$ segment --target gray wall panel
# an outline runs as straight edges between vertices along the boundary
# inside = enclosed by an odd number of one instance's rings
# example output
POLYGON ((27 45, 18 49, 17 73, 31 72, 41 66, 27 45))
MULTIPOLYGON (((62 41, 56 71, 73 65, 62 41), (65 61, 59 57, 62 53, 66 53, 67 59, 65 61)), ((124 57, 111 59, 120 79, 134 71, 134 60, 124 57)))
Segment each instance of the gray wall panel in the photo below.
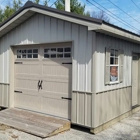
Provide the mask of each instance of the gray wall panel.
POLYGON ((95 113, 93 121, 94 121, 93 125, 92 127, 94 128, 99 126, 117 117, 122 114, 131 110, 131 87, 126 87, 124 88, 116 89, 103 92, 98 92, 100 93, 95 94, 94 99, 95 97, 95 108, 94 113, 95 113))
POLYGON ((73 75, 72 77, 73 81, 72 79, 73 83, 72 86, 73 84, 73 89, 78 90, 78 84, 77 84, 79 80, 78 79, 78 61, 77 63, 78 55, 78 47, 77 47, 79 43, 79 26, 76 24, 72 24, 72 40, 74 40, 73 45, 74 49, 73 47, 74 50, 73 51, 74 56, 73 59, 73 68, 72 72, 73 71, 72 75, 73 75))
POLYGON ((39 14, 37 14, 32 17, 24 22, 20 25, 4 36, 0 39, 0 46, 1 50, 0 61, 1 61, 0 65, 3 69, 0 74, 0 82, 7 83, 9 83, 9 69, 7 69, 9 65, 9 51, 10 45, 28 44, 41 43, 59 42, 66 41, 74 41, 74 47, 73 45, 74 50, 73 61, 73 90, 87 91, 91 92, 91 52, 89 55, 89 52, 92 48, 92 43, 91 36, 88 36, 88 31, 87 27, 78 25, 76 24, 65 21, 51 17, 39 14), (88 48, 87 52, 86 48, 88 48))
POLYGON ((87 92, 88 90, 90 93, 91 89, 91 85, 89 84, 90 82, 88 81, 92 81, 91 78, 92 80, 91 76, 92 78, 91 73, 92 61, 91 57, 92 55, 92 51, 93 43, 91 43, 95 40, 93 40, 92 31, 89 31, 87 36, 86 39, 87 37, 86 51, 87 51, 86 58, 86 75, 87 73, 86 78, 85 84, 86 88, 85 86, 87 92), (88 54, 90 55, 87 55, 88 54))
POLYGON ((120 39, 103 34, 97 33, 96 40, 96 52, 97 50, 96 59, 96 65, 92 68, 96 67, 96 72, 97 72, 95 76, 96 85, 94 97, 94 102, 92 106, 93 109, 94 107, 92 119, 93 118, 92 128, 93 126, 94 128, 115 118, 122 114, 131 110, 132 95, 131 88, 131 74, 132 52, 140 52, 140 45, 133 43, 120 39), (105 71, 104 66, 105 68, 105 48, 108 47, 118 49, 123 49, 124 51, 124 64, 123 70, 124 72, 123 77, 123 81, 124 82, 115 84, 109 85, 105 85, 104 79, 105 71))
POLYGON ((98 33, 97 34, 96 38, 97 38, 96 42, 97 52, 97 61, 96 65, 97 73, 95 77, 96 79, 96 92, 100 92, 112 89, 124 87, 129 86, 131 86, 131 71, 132 53, 133 51, 138 52, 140 52, 140 45, 136 44, 120 39, 106 35, 98 33), (105 85, 104 79, 105 71, 104 69, 105 65, 105 48, 108 47, 118 49, 123 49, 124 51, 124 65, 123 69, 124 73, 123 78, 123 83, 116 84, 112 85, 105 85))
POLYGON ((73 92, 72 95, 73 99, 72 100, 72 109, 73 107, 72 114, 72 123, 74 123, 88 127, 91 127, 92 118, 93 120, 91 113, 92 115, 92 93, 80 92, 73 92))
POLYGON ((9 85, 5 84, 1 84, 0 82, 0 106, 4 107, 8 107, 8 103, 9 99, 8 96, 9 98, 9 85))
MULTIPOLYGON (((65 36, 64 32, 62 32, 61 31, 63 31, 64 25, 64 21, 60 20, 58 20, 58 29, 57 27, 58 31, 57 33, 58 39, 59 40, 63 40, 65 36), (61 34, 60 36, 60 32, 61 32, 61 34)), ((49 27, 48 26, 48 28, 49 28, 49 27)))

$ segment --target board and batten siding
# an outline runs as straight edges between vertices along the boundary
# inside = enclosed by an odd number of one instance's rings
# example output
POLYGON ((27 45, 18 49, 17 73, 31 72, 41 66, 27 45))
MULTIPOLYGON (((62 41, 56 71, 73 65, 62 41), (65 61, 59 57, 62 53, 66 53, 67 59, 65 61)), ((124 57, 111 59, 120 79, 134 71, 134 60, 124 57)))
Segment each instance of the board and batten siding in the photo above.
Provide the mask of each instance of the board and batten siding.
POLYGON ((93 114, 92 118, 94 118, 92 125, 93 128, 97 127, 117 117, 130 110, 131 110, 132 104, 132 86, 131 82, 132 58, 132 52, 135 52, 140 53, 140 45, 135 43, 134 43, 107 35, 99 33, 97 33, 96 36, 96 52, 97 50, 96 57, 96 62, 94 67, 96 72, 95 78, 96 82, 94 89, 95 90, 95 94, 93 94, 93 114), (105 75, 105 48, 120 49, 124 51, 123 77, 123 82, 110 85, 105 85, 105 79, 104 81, 105 75))
POLYGON ((48 16, 40 14, 35 14, 29 19, 24 22, 8 33, 1 38, 0 39, 0 68, 1 66, 0 73, 0 82, 3 83, 8 83, 9 85, 9 76, 10 70, 9 63, 10 65, 9 58, 10 60, 9 55, 10 46, 12 45, 33 44, 57 42, 73 41, 73 56, 72 74, 73 72, 72 79, 72 90, 77 91, 91 92, 91 68, 92 62, 91 64, 92 52, 92 31, 88 31, 88 28, 77 24, 58 19, 48 16))
POLYGON ((8 107, 9 103, 9 97, 8 99, 9 95, 9 84, 0 83, 0 106, 3 107, 8 107))

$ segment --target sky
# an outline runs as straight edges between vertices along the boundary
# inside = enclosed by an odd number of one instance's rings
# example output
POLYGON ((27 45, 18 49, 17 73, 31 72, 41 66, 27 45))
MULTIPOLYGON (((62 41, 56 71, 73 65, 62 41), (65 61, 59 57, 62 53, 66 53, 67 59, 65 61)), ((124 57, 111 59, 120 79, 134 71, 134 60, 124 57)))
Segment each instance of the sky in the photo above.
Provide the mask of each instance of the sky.
MULTIPOLYGON (((88 2, 85 0, 77 0, 82 3, 86 5, 85 10, 90 12, 92 16, 93 11, 94 12, 98 12, 102 10, 103 10, 105 14, 109 17, 110 21, 110 23, 125 29, 135 33, 139 33, 140 35, 140 0, 87 0, 90 2, 88 2)), ((6 5, 11 4, 9 3, 13 0, 0 0, 0 7, 4 8, 6 5)), ((48 5, 50 6, 57 0, 49 0, 49 1, 48 5)), ((27 0, 22 0, 23 5, 27 0)), ((43 0, 41 0, 41 5, 43 2, 43 0)), ((54 6, 55 5, 51 6, 54 7, 54 6)))
POLYGON ((110 23, 125 29, 136 33, 140 33, 140 0, 107 0, 89 0, 92 4, 89 3, 85 1, 87 0, 81 0, 81 2, 86 4, 86 10, 88 10, 92 13, 94 11, 98 11, 103 10, 110 19, 110 23), (97 8, 93 5, 95 5, 99 8, 97 8), (96 2, 98 3, 95 3, 96 2), (101 5, 98 5, 99 4, 101 5))

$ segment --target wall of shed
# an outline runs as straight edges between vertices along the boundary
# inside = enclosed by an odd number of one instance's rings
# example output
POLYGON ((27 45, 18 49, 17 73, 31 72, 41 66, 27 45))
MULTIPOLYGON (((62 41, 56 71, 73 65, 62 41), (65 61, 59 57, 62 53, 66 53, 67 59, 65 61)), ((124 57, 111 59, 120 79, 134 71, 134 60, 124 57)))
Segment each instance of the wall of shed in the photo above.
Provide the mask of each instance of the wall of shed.
POLYGON ((8 107, 9 103, 9 97, 8 99, 9 93, 9 84, 0 83, 0 106, 3 107, 8 107))
POLYGON ((92 93, 82 92, 73 92, 72 95, 72 123, 82 125, 87 127, 91 127, 93 117, 92 119, 92 93))
POLYGON ((73 52, 74 52, 73 57, 73 83, 72 81, 73 86, 73 90, 84 91, 91 91, 91 67, 92 45, 92 32, 88 32, 88 31, 87 27, 78 25, 76 24, 61 20, 51 17, 39 14, 37 14, 32 17, 17 27, 0 39, 0 67, 3 69, 0 69, 0 82, 3 83, 9 83, 9 51, 10 45, 28 44, 41 43, 70 41, 74 41, 73 52))
POLYGON ((96 83, 94 85, 95 94, 93 96, 93 113, 94 111, 92 118, 93 119, 92 126, 94 128, 106 122, 111 120, 128 111, 131 110, 132 104, 132 93, 131 89, 132 89, 131 85, 132 79, 131 80, 132 58, 132 52, 136 52, 140 53, 140 45, 130 42, 120 39, 103 34, 97 32, 96 37, 96 60, 95 64, 94 69, 96 72, 95 79, 96 83), (123 82, 112 85, 105 85, 104 81, 105 73, 105 48, 107 47, 124 50, 124 62, 123 73, 124 71, 123 78, 123 82))

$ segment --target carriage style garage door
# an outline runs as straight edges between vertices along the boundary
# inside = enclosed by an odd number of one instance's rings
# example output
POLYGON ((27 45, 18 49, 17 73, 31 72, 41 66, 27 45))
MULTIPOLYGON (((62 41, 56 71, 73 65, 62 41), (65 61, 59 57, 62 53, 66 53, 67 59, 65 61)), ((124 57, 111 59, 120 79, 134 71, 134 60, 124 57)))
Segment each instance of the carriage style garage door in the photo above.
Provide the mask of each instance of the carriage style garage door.
POLYGON ((71 111, 71 87, 72 67, 71 54, 72 50, 71 45, 70 43, 60 43, 58 44, 50 44, 39 46, 31 46, 15 47, 15 91, 14 89, 15 95, 14 106, 18 108, 26 109, 52 115, 68 119, 70 119, 71 111))

